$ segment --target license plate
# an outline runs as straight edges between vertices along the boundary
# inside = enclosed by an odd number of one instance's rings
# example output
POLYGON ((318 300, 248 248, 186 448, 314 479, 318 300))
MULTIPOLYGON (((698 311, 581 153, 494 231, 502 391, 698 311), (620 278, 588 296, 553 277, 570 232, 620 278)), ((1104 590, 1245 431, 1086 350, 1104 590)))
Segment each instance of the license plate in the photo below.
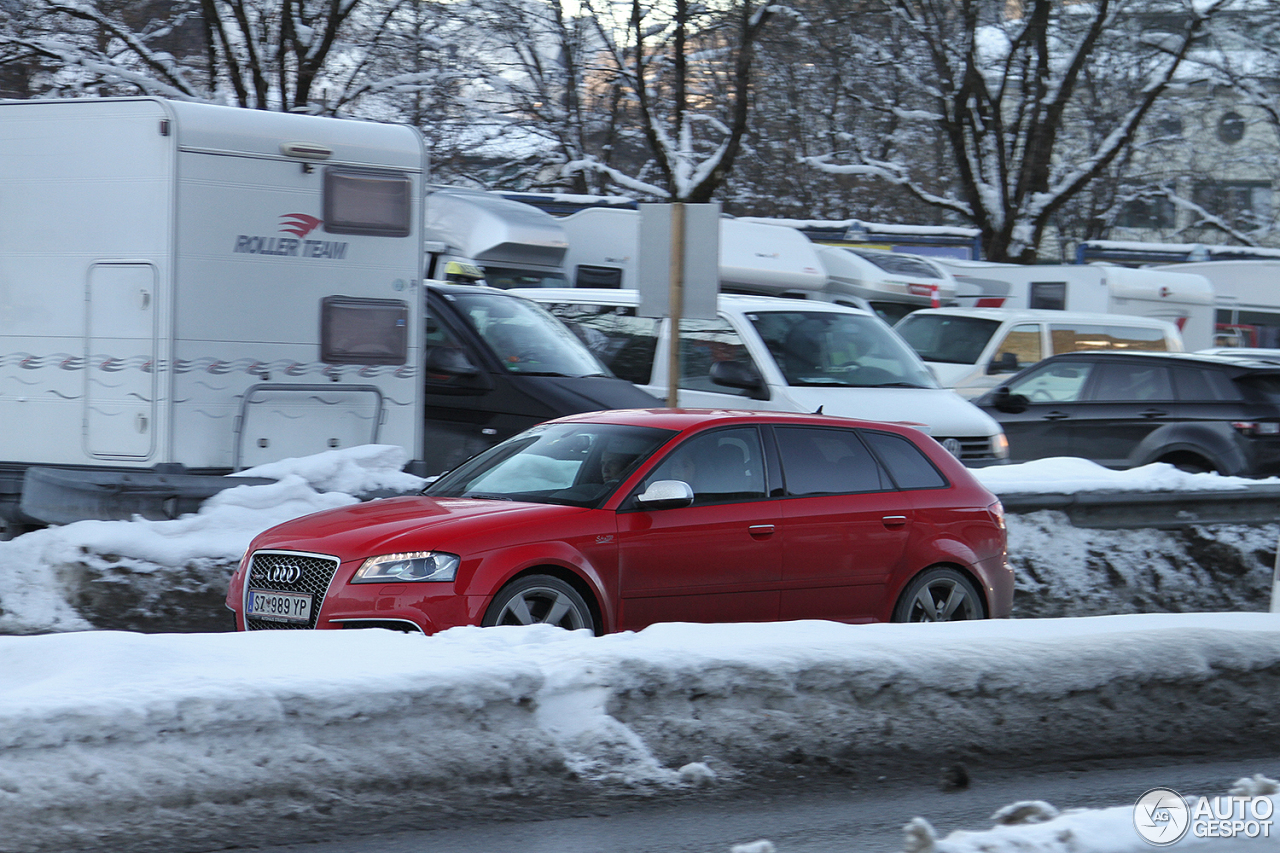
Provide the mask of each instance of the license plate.
POLYGON ((306 594, 250 589, 246 614, 250 617, 273 621, 294 622, 306 622, 310 620, 312 603, 312 595, 306 594))

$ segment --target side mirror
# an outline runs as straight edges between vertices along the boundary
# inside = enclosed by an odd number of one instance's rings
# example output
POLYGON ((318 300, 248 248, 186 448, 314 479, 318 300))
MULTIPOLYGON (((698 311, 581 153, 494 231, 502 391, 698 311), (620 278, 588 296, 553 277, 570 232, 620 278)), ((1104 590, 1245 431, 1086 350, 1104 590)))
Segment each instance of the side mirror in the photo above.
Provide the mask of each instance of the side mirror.
POLYGON ((1016 373, 1019 369, 1016 355, 1011 352, 1003 352, 995 359, 989 365, 986 372, 990 375, 1005 373, 1016 373))
POLYGON ((679 508, 691 505, 694 499, 694 494, 690 484, 680 480, 660 480, 650 483, 643 493, 636 497, 637 502, 644 508, 654 510, 679 508))
POLYGON ((1028 408, 1029 400, 1025 395, 1011 393, 1008 386, 1001 386, 993 391, 991 397, 991 405, 998 410, 1006 413, 1015 414, 1023 412, 1028 408))
POLYGON ((756 399, 768 399, 768 391, 760 374, 752 364, 737 361, 717 361, 712 363, 710 370, 710 378, 713 384, 734 388, 743 389, 751 392, 750 396, 756 399))
POLYGON ((435 346, 430 349, 425 358, 425 368, 428 373, 450 376, 476 376, 480 372, 463 351, 454 347, 442 346, 435 346))

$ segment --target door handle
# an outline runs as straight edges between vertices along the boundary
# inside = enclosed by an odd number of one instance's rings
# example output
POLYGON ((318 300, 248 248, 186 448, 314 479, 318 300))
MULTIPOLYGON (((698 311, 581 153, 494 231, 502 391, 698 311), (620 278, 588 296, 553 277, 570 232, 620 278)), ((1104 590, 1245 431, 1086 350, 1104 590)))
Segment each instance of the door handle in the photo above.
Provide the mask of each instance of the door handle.
POLYGON ((907 516, 903 515, 891 515, 882 518, 882 522, 886 528, 900 527, 905 525, 907 521, 907 516))
POLYGON ((1156 409, 1149 409, 1139 412, 1140 416, 1146 418, 1152 418, 1163 417, 1167 415, 1167 411, 1156 409))
POLYGON ((748 527, 749 534, 753 536, 765 536, 772 535, 775 531, 775 524, 755 524, 748 527))
POLYGON ((1051 411, 1042 416, 1044 420, 1055 420, 1066 419, 1070 417, 1068 413, 1060 411, 1051 411))

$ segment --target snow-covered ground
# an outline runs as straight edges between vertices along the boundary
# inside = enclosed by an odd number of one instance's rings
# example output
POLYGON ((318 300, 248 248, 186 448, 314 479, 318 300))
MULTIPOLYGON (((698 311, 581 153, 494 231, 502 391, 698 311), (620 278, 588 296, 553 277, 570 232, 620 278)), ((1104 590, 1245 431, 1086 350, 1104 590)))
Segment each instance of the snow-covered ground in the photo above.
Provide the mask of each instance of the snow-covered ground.
MULTIPOLYGON (((935 773, 952 762, 997 766, 1102 755, 1170 755, 1171 743, 1195 748, 1230 733, 1236 744, 1257 744, 1259 759, 1275 756, 1280 734, 1274 711, 1280 688, 1280 613, 1155 613, 936 625, 668 625, 600 638, 546 628, 456 629, 430 638, 379 631, 155 634, 88 630, 93 587, 144 589, 155 608, 186 578, 193 596, 221 582, 255 532, 294 515, 354 501, 353 493, 410 487, 395 448, 373 447, 322 455, 245 473, 281 477, 275 485, 229 488, 190 517, 166 522, 81 522, 0 544, 0 645, 0 851, 206 850, 340 833, 351 819, 411 809, 426 816, 501 813, 509 804, 602 799, 748 784, 802 773, 935 773)), ((946 853, 1122 853, 1147 849, 1132 827, 1132 803, 936 839, 925 815, 908 830, 904 850, 946 853)), ((1081 460, 1051 460, 981 473, 993 491, 1095 488, 1239 488, 1242 483, 1160 467, 1115 475, 1081 460)), ((1023 533, 1011 529, 1011 549, 1042 539, 1048 563, 1109 546, 1039 512, 1023 533)), ((1179 572, 1154 539, 1131 550, 1150 562, 1166 561, 1155 576, 1166 587, 1179 572)), ((1089 594, 1092 572, 1087 560, 1074 593, 1089 594)), ((1277 849, 1272 838, 1234 842, 1250 849, 1277 849)), ((1275 549, 1272 531, 1245 546, 1275 549)), ((1176 846, 1208 849, 1191 835, 1176 846)), ((1050 811, 1022 809, 1037 820, 1050 811)))

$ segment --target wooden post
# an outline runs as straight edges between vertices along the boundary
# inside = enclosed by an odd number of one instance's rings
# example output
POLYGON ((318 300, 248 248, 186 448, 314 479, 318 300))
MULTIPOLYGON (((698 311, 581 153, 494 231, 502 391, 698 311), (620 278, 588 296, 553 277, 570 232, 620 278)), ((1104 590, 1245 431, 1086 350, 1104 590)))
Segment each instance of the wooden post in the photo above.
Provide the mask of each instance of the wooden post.
POLYGON ((685 220, 684 204, 676 201, 672 206, 671 215, 670 289, 669 297, 670 339, 667 406, 673 408, 678 407, 678 395, 681 373, 680 342, 680 322, 683 312, 683 288, 685 220))

